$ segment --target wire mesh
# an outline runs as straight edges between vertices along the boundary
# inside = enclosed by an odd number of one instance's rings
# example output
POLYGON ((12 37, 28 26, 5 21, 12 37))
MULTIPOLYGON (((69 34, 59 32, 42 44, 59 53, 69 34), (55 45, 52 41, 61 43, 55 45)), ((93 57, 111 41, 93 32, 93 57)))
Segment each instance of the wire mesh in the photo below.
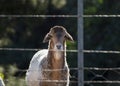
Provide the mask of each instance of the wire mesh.
MULTIPOLYGON (((76 74, 78 70, 82 70, 86 71, 92 75, 92 76, 89 80, 85 80, 84 83, 85 84, 97 84, 95 83, 99 84, 97 83, 101 84, 103 83, 106 84, 120 84, 120 81, 118 80, 109 80, 109 78, 105 76, 106 73, 111 71, 115 73, 116 74, 118 75, 116 76, 120 76, 120 67, 112 68, 106 68, 92 67, 76 68, 78 67, 74 68, 70 68, 69 67, 70 71, 74 71, 75 73, 76 74), (95 71, 102 71, 100 74, 95 71), (96 78, 100 78, 100 80, 96 80, 96 78)), ((65 50, 68 52, 72 52, 76 53, 80 52, 89 53, 99 53, 110 54, 108 53, 116 54, 120 54, 120 51, 113 51, 109 50, 111 51, 103 50, 105 51, 101 50, 85 50, 81 51, 75 50, 65 50)), ((0 48, 0 51, 19 51, 17 52, 22 51, 22 52, 27 51, 38 51, 43 49, 33 49, 27 48, 29 49, 25 48, 0 48)), ((77 76, 73 74, 71 77, 72 78, 76 80, 70 80, 70 83, 78 83, 77 78, 77 76)), ((65 81, 59 80, 60 81, 56 80, 46 80, 43 82, 54 82, 59 83, 57 82, 61 83, 68 82, 64 80, 65 81)), ((19 72, 24 73, 29 70, 27 69, 18 69, 19 72)), ((46 69, 42 71, 59 71, 64 69, 60 69, 50 70, 46 69)), ((5 79, 6 82, 8 82, 12 80, 5 79)), ((25 82, 25 79, 22 79, 23 82, 25 82)), ((33 70, 31 71, 35 71, 37 70, 33 70)), ((51 51, 53 51, 52 49, 51 51)))
MULTIPOLYGON (((84 81, 85 84, 96 83, 116 83, 120 84, 120 81, 118 80, 112 81, 108 79, 108 78, 104 76, 106 72, 111 71, 112 71, 118 75, 119 77, 120 75, 120 67, 112 68, 105 68, 91 67, 84 67, 84 69, 82 68, 70 68, 71 71, 73 71, 73 70, 77 72, 79 70, 83 70, 88 72, 92 74, 90 75, 94 75, 93 76, 90 80, 86 81, 84 81), (98 74, 94 71, 102 71, 102 73, 100 74, 98 74), (101 82, 100 80, 95 81, 96 78, 102 78, 101 82)), ((0 48, 0 50, 13 51, 34 51, 43 50, 41 49, 31 49, 17 48, 0 48)), ((106 51, 92 50, 85 50, 82 52, 87 53, 111 53, 120 54, 120 51, 106 51)), ((29 70, 26 69, 22 70, 24 69, 18 69, 19 72, 24 72, 24 73, 29 70)), ((43 71, 59 71, 64 69, 62 69, 50 70, 47 69, 43 71)), ((77 50, 67 50, 67 52, 80 52, 77 50)), ((77 83, 77 81, 69 81, 72 83, 77 83)), ((48 81, 50 82, 50 80, 45 80, 48 81)), ((71 76, 71 77, 75 77, 73 76, 75 75, 71 76)), ((57 82, 59 81, 55 81, 53 82, 57 82)), ((61 81, 60 81, 61 83, 63 82, 61 81)), ((35 71, 37 70, 32 70, 35 71)))
MULTIPOLYGON (((120 84, 120 80, 113 80, 115 81, 110 80, 106 77, 104 75, 106 72, 111 71, 116 72, 114 73, 118 74, 119 77, 120 75, 120 67, 116 68, 105 68, 91 67, 84 67, 84 69, 80 68, 69 68, 71 71, 74 70, 77 72, 78 70, 82 70, 87 71, 90 73, 92 73, 90 74, 94 76, 89 80, 85 80, 84 82, 85 84, 96 83, 101 83, 99 84, 104 83, 109 83, 110 85, 110 83, 114 84, 115 83, 120 84), (99 74, 96 72, 94 71, 103 71, 99 74), (97 78, 101 78, 101 80, 94 80, 97 78)), ((44 82, 50 82, 63 83, 68 81, 62 80, 44 80, 44 82)), ((50 70, 46 69, 42 71, 60 71, 64 69, 60 69, 50 70)), ((30 71, 27 69, 23 69, 25 70, 21 69, 18 69, 18 71, 23 72, 30 71)), ((78 82, 76 79, 75 81, 71 80, 70 83, 78 83, 78 82)), ((10 81, 7 79, 5 79, 5 81, 10 81)), ((24 78, 22 81, 26 82, 25 81, 24 78)), ((71 78, 75 76, 70 76, 71 78)), ((30 70, 33 71, 37 71, 35 70, 30 70)), ((40 81, 42 81, 41 79, 40 81)))

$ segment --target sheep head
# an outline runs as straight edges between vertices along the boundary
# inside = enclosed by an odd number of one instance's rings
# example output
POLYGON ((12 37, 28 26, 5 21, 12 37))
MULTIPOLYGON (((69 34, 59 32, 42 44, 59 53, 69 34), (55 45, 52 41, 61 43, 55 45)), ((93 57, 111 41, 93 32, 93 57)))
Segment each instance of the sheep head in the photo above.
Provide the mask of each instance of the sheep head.
POLYGON ((61 50, 65 49, 64 48, 65 41, 68 40, 72 42, 73 40, 72 36, 70 35, 64 27, 60 26, 55 26, 51 28, 49 32, 49 34, 48 32, 43 41, 44 42, 46 42, 51 41, 49 42, 53 45, 51 45, 52 49, 61 50))

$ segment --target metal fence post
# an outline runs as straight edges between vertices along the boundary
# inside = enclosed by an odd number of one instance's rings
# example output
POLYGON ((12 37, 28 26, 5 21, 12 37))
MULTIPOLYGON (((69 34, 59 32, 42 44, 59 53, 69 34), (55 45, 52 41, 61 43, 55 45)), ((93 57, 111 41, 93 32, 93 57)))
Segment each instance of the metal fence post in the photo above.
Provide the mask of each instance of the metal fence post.
POLYGON ((78 73, 78 86, 84 86, 84 52, 83 51, 84 47, 82 46, 84 46, 83 41, 84 37, 82 36, 84 35, 83 32, 84 34, 83 27, 83 0, 78 0, 78 52, 79 50, 78 55, 78 70, 79 68, 78 73))

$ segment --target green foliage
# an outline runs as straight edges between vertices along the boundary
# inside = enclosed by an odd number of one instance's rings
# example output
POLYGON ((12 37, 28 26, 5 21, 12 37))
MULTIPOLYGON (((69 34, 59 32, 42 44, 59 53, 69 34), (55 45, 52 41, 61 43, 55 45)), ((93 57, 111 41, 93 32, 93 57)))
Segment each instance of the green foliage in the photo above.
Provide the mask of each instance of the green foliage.
POLYGON ((66 5, 67 0, 52 0, 52 4, 57 8, 61 8, 66 5))
POLYGON ((5 74, 1 76, 4 76, 4 80, 3 78, 5 85, 6 86, 25 86, 26 84, 25 85, 25 80, 23 76, 19 76, 18 78, 18 76, 16 77, 15 75, 18 71, 17 67, 15 65, 11 65, 7 66, 1 66, 0 68, 0 72, 3 72, 0 74, 5 74))
POLYGON ((0 66, 0 78, 4 79, 4 73, 3 75, 4 71, 4 68, 0 66))

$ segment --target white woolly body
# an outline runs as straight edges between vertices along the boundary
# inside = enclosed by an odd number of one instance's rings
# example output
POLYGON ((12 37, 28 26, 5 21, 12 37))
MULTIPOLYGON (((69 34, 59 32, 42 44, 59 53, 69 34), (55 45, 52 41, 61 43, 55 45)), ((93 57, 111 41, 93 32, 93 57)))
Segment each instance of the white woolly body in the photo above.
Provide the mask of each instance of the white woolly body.
POLYGON ((44 78, 42 74, 42 66, 40 64, 43 59, 47 57, 48 51, 49 50, 40 50, 42 51, 38 51, 33 57, 30 63, 29 69, 28 70, 26 74, 26 78, 27 84, 29 86, 40 86, 40 79, 43 79, 44 78))

